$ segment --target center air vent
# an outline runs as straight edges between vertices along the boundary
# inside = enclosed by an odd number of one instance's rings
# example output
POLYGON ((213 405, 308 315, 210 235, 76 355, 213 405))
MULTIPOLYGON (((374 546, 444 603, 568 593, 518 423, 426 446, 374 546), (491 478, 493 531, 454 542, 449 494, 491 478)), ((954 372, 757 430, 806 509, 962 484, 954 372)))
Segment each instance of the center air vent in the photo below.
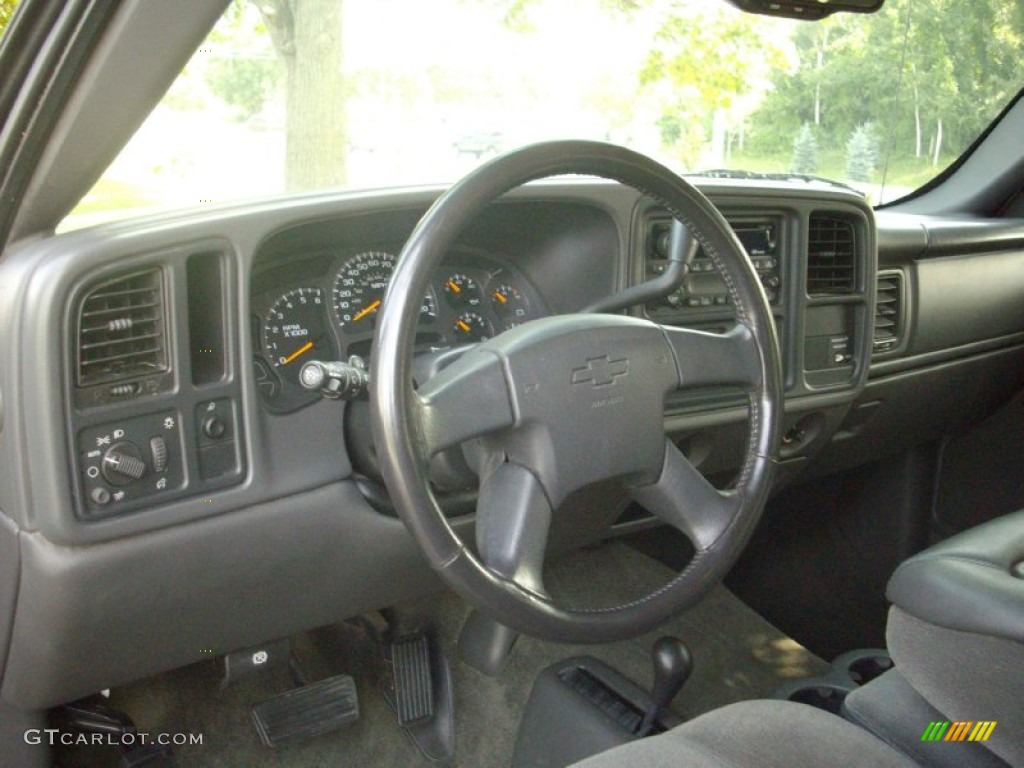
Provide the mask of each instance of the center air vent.
POLYGON ((166 371, 168 367, 162 277, 160 269, 151 269, 104 281, 93 286, 79 304, 77 342, 77 382, 80 387, 112 382, 166 371))
POLYGON ((903 306, 902 273, 897 271, 879 272, 877 286, 877 294, 873 338, 873 353, 883 353, 898 348, 902 328, 903 306))
POLYGON ((815 213, 810 217, 808 255, 807 292, 811 296, 828 296, 851 293, 856 290, 856 271, 857 253, 856 230, 852 221, 833 215, 815 213))

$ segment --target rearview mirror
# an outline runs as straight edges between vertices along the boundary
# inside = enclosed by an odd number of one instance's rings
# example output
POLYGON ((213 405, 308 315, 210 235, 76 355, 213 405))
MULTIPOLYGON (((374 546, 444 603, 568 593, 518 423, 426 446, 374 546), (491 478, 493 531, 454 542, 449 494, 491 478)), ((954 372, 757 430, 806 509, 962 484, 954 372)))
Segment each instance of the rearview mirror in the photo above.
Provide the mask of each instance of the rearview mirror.
POLYGON ((725 0, 745 12, 809 20, 819 20, 837 12, 874 13, 882 7, 884 0, 725 0))

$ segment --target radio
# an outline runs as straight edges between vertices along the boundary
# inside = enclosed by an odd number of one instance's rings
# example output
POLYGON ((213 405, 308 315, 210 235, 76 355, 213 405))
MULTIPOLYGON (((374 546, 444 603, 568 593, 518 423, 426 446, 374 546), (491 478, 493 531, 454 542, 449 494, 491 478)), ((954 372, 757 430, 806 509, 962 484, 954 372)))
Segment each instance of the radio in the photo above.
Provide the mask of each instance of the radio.
MULTIPOLYGON (((648 315, 657 320, 698 309, 710 310, 731 305, 732 301, 722 277, 709 256, 699 247, 681 287, 657 302, 647 305, 648 315)), ((774 217, 731 221, 730 225, 750 257, 763 285, 770 303, 774 306, 779 304, 781 293, 779 234, 781 224, 774 217)), ((668 234, 672 221, 660 219, 652 223, 646 246, 646 277, 650 278, 664 272, 668 264, 667 257, 668 234)))

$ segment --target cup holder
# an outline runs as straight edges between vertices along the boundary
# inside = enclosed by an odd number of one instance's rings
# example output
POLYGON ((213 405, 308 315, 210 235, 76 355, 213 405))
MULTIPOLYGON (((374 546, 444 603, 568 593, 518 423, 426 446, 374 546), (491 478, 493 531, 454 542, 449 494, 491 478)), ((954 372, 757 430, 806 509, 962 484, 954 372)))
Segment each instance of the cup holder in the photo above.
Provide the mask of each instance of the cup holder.
POLYGON ((846 696, 852 691, 878 677, 893 667, 893 663, 887 652, 882 649, 866 649, 848 652, 836 658, 828 672, 823 676, 792 681, 783 685, 773 694, 773 698, 787 700, 816 707, 836 714, 840 713, 846 696))
POLYGON ((836 714, 840 713, 843 701, 850 690, 845 688, 829 684, 813 685, 799 688, 788 695, 788 700, 813 706, 836 714))
POLYGON ((850 663, 847 667, 848 672, 853 681, 859 685, 863 685, 878 677, 894 667, 891 658, 886 654, 859 657, 850 663))

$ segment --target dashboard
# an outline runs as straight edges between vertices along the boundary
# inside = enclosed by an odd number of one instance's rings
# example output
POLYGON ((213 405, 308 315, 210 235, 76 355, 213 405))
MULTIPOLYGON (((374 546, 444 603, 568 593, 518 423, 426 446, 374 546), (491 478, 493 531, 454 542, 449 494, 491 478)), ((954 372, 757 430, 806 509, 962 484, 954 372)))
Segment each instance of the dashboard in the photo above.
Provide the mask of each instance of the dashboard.
MULTIPOLYGON (((254 359, 262 398, 268 407, 282 412, 314 401, 319 396, 301 388, 298 374, 304 362, 348 360, 354 356, 365 362, 371 356, 376 319, 382 307, 401 243, 326 250, 319 253, 298 253, 282 256, 253 279, 252 324, 258 331, 252 345, 262 352, 254 359)), ((496 334, 548 313, 546 302, 531 282, 506 258, 470 248, 453 252, 433 277, 421 304, 416 340, 417 350, 434 351, 485 341, 496 334)))
MULTIPOLYGON (((239 247, 236 234, 168 245, 87 272, 71 282, 64 332, 71 367, 63 372, 76 518, 54 520, 62 534, 76 540, 102 535, 94 523, 144 530, 208 512, 194 503, 233 487, 258 496, 261 481, 276 489, 314 487, 352 475, 375 508, 387 510, 364 401, 340 405, 301 385, 300 374, 306 364, 348 362, 366 369, 373 354, 374 332, 400 249, 426 205, 401 207, 391 204, 361 210, 343 205, 332 214, 273 222, 257 215, 263 228, 257 243, 239 247), (345 447, 338 459, 308 447, 333 441, 345 447), (283 469, 293 463, 297 472, 276 480, 267 473, 268 463, 283 469), (287 449, 270 447, 276 440, 291 441, 287 449)), ((461 234, 429 281, 419 306, 416 352, 434 354, 476 343, 536 318, 579 311, 622 288, 650 280, 667 269, 667 238, 672 218, 655 202, 621 185, 583 183, 527 187, 490 206, 461 234)), ((896 337, 885 350, 873 350, 875 281, 871 211, 858 196, 842 191, 781 186, 760 189, 725 184, 715 199, 751 259, 778 327, 789 417, 784 457, 800 459, 818 448, 842 418, 843 407, 864 383, 873 353, 893 352, 896 337)), ((736 317, 724 284, 711 259, 698 247, 680 286, 629 311, 660 323, 725 333, 736 317)), ((683 430, 710 418, 745 428, 747 399, 743 391, 713 390, 671 394, 665 406, 668 430, 683 430)), ((724 476, 736 467, 743 438, 729 433, 704 446, 703 470, 724 476)), ((455 466, 438 482, 464 489, 467 475, 455 466)))

